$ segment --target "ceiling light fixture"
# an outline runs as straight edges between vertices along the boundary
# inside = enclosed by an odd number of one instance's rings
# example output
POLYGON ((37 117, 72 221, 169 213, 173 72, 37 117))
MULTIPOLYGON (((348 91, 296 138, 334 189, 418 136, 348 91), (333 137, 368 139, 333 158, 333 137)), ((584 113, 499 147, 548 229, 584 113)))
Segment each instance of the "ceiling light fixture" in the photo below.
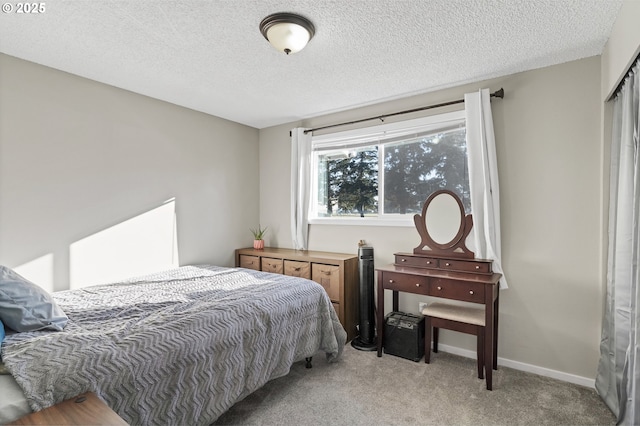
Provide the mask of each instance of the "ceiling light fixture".
POLYGON ((298 52, 303 49, 315 34, 315 29, 313 24, 307 19, 301 16, 289 13, 277 13, 268 16, 262 20, 259 26, 261 32, 266 39, 278 50, 283 52, 287 55, 298 52))

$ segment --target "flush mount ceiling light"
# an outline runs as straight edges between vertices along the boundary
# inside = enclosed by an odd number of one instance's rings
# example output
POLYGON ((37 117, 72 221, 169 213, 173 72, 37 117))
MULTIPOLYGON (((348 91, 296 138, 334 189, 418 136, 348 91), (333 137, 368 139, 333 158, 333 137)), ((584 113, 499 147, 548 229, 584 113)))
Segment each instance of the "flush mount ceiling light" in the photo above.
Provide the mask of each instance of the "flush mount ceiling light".
POLYGON ((278 50, 283 52, 287 55, 298 52, 304 48, 314 35, 315 29, 312 23, 307 19, 301 16, 289 13, 277 13, 266 17, 262 21, 259 26, 261 32, 266 39, 278 50))

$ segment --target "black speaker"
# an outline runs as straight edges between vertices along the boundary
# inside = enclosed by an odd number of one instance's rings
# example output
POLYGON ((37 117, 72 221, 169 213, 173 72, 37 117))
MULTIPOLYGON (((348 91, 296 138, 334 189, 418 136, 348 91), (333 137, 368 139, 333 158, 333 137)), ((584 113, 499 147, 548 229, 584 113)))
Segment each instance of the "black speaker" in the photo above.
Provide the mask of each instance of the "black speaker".
POLYGON ((359 322, 358 327, 359 335, 351 341, 353 347, 360 350, 371 351, 376 350, 377 346, 377 341, 375 335, 374 293, 374 253, 372 247, 360 246, 359 250, 359 322))
POLYGON ((384 343, 384 352, 388 354, 397 356, 418 362, 424 356, 424 338, 425 324, 424 317, 412 314, 400 312, 391 312, 385 316, 384 343))

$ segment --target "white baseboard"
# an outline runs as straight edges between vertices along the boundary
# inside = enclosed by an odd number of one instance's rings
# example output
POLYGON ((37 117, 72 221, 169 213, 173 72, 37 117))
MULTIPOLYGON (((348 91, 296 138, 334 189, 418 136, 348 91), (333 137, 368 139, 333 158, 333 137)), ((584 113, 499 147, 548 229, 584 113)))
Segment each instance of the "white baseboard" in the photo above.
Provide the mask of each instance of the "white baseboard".
MULTIPOLYGON (((595 379, 592 379, 554 370, 546 368, 498 357, 498 365, 536 374, 591 388, 595 388, 595 379)), ((438 343, 438 350, 449 353, 469 358, 476 359, 476 352, 469 350, 438 343)))

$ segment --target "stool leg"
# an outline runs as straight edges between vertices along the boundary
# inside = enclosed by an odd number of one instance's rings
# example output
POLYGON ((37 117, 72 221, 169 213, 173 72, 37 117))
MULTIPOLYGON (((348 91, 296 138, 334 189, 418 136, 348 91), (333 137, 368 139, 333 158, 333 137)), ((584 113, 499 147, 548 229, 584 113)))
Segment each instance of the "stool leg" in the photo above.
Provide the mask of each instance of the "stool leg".
POLYGON ((436 353, 438 352, 438 342, 439 332, 439 328, 435 327, 433 329, 433 352, 436 353))
POLYGON ((478 379, 484 379, 485 355, 485 350, 484 327, 478 327, 477 334, 477 355, 478 379))
POLYGON ((425 339, 424 343, 425 359, 425 363, 430 363, 431 343, 431 321, 430 317, 426 316, 425 319, 425 339))
POLYGON ((494 370, 498 369, 497 357, 498 341, 498 320, 499 314, 498 316, 499 294, 499 288, 498 290, 497 297, 494 303, 494 322, 493 345, 493 359, 492 366, 494 370))

